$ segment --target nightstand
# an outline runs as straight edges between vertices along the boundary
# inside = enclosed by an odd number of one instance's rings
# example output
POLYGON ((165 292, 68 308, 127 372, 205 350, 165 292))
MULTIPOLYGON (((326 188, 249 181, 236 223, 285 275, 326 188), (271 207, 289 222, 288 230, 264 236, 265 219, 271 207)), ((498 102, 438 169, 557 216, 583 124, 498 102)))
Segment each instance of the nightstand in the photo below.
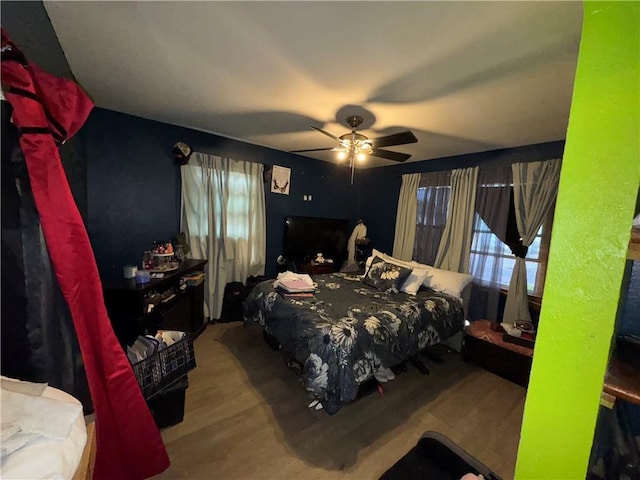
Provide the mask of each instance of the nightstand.
POLYGON ((299 273, 306 273, 310 275, 329 274, 334 272, 334 263, 329 263, 317 264, 312 262, 310 263, 305 263, 299 264, 297 269, 299 273))
POLYGON ((486 320, 476 320, 466 327, 463 343, 463 359, 481 366, 487 370, 526 388, 528 383, 533 354, 533 348, 515 344, 504 341, 503 334, 497 323, 486 320))

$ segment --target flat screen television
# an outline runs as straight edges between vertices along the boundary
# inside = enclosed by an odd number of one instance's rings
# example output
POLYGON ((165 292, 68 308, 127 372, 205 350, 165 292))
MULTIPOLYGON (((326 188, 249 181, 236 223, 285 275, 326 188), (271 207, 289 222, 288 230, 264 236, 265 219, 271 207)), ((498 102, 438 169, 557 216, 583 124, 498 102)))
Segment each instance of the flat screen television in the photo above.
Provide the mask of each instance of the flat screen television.
POLYGON ((333 259, 336 270, 340 269, 343 263, 347 258, 347 244, 350 233, 350 221, 346 219, 340 219, 298 216, 289 216, 285 218, 283 244, 283 254, 288 261, 301 262, 313 260, 318 252, 322 252, 325 259, 333 259))

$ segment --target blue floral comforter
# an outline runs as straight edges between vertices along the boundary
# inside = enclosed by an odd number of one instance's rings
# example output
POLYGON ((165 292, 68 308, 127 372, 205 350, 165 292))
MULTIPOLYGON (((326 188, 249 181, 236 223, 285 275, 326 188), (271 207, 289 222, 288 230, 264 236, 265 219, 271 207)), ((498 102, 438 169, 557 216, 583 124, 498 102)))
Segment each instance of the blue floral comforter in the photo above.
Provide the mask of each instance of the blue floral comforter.
POLYGON ((303 365, 303 379, 306 389, 321 402, 328 413, 335 413, 343 405, 355 399, 360 384, 373 377, 374 372, 380 368, 394 366, 417 354, 421 350, 463 330, 464 318, 461 301, 449 295, 429 290, 419 291, 416 296, 382 292, 361 282, 359 277, 342 274, 313 276, 317 288, 313 298, 284 299, 272 286, 273 280, 258 284, 244 302, 243 309, 245 323, 257 322, 282 345, 283 349, 303 365))

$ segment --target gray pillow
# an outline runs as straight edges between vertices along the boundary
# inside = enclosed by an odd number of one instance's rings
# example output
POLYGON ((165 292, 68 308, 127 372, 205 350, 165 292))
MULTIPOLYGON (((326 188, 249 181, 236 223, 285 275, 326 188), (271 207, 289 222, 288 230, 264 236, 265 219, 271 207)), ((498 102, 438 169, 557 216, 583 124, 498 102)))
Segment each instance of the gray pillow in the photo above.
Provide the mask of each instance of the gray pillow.
POLYGON ((367 284, 376 288, 382 291, 396 293, 398 292, 411 273, 412 269, 384 261, 382 258, 376 256, 373 260, 362 281, 367 284))

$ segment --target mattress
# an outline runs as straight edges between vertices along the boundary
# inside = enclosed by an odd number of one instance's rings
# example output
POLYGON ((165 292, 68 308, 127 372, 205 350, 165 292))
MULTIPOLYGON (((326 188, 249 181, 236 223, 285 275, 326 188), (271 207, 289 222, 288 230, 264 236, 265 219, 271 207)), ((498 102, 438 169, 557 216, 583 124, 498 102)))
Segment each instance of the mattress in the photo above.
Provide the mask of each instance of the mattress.
MULTIPOLYGON (((67 479, 72 478, 79 464, 87 438, 85 422, 82 412, 82 406, 79 401, 72 396, 58 389, 47 386, 40 395, 46 399, 52 399, 61 404, 65 417, 65 421, 69 420, 68 435, 63 439, 56 439, 43 436, 21 448, 5 458, 0 468, 0 476, 4 479, 67 479)), ((8 413, 3 405, 2 417, 4 434, 8 413)), ((6 381, 15 382, 15 380, 3 378, 3 393, 6 381)), ((26 382, 18 382, 22 384, 33 385, 26 382)), ((60 420, 59 414, 56 419, 60 420)))

